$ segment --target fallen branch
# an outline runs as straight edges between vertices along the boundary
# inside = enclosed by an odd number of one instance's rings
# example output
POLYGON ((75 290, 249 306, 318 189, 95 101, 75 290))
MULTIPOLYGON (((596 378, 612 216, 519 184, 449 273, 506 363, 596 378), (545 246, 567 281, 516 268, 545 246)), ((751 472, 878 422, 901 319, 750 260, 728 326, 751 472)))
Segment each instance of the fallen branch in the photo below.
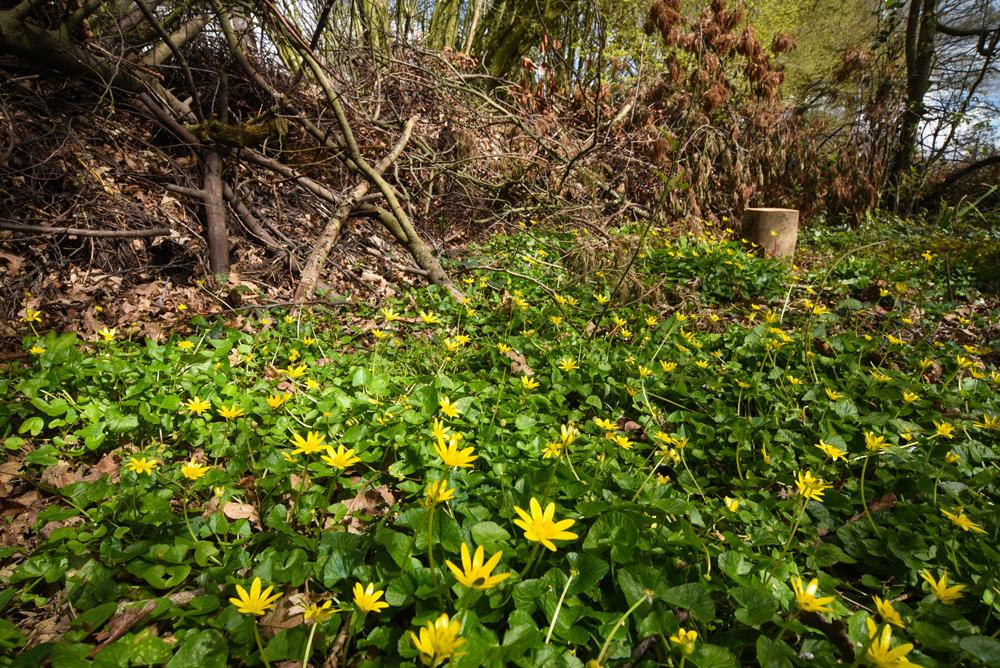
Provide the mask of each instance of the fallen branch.
POLYGON ((137 230, 98 230, 64 227, 56 227, 4 222, 0 222, 0 229, 12 231, 46 234, 63 234, 83 237, 106 238, 129 238, 170 236, 171 230, 167 228, 152 228, 137 230))

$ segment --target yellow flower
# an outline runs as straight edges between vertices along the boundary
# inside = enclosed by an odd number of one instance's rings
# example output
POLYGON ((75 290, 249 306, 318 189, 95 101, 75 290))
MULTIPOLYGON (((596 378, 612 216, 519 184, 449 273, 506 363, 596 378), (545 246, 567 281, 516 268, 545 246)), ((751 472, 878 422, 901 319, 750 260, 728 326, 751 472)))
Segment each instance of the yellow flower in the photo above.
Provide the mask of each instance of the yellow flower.
POLYGON ((609 420, 602 418, 594 417, 593 422, 600 428, 606 431, 613 431, 617 429, 617 425, 609 420))
POLYGON ((799 494, 805 498, 817 501, 822 501, 823 492, 833 486, 816 477, 811 472, 807 471, 798 473, 796 483, 799 494))
POLYGON ((448 397, 441 397, 439 400, 439 406, 441 411, 450 418, 456 418, 460 416, 460 411, 455 405, 451 403, 448 397))
POLYGON ((865 657, 877 668, 919 668, 918 664, 914 664, 906 658, 906 654, 913 649, 913 645, 909 643, 904 643, 892 648, 892 636, 891 627, 887 624, 883 626, 880 634, 874 621, 869 616, 866 620, 870 641, 865 657))
POLYGON ((439 666, 449 659, 459 654, 454 651, 466 641, 458 637, 461 630, 461 623, 457 620, 449 620, 448 614, 443 614, 433 622, 428 622, 420 631, 419 638, 415 633, 410 633, 412 643, 419 652, 421 661, 424 665, 434 667, 439 666))
POLYGON ((935 429, 935 435, 948 439, 953 439, 955 436, 954 431, 954 427, 951 423, 934 421, 935 429))
POLYGON ((426 489, 425 494, 425 499, 426 505, 430 506, 440 504, 450 500, 455 497, 455 488, 449 488, 447 479, 432 482, 426 489))
POLYGON ((639 377, 644 378, 649 376, 653 373, 648 367, 641 365, 638 367, 639 377))
POLYGON ((177 311, 182 312, 188 309, 188 305, 184 303, 181 303, 177 304, 176 309, 177 311))
POLYGON ((974 366, 976 361, 958 354, 955 359, 958 366, 962 369, 966 369, 974 366))
POLYGON ((315 339, 311 337, 302 337, 301 342, 306 346, 310 346, 315 343, 315 339))
POLYGON ((37 345, 32 345, 30 349, 29 348, 29 353, 33 355, 39 355, 43 354, 46 350, 45 348, 36 344, 37 345))
POLYGON ((1000 416, 996 416, 984 413, 981 417, 981 421, 973 423, 975 427, 985 430, 1000 430, 1000 416))
POLYGON ((279 408, 292 398, 291 393, 283 393, 269 396, 266 400, 269 406, 273 409, 279 408))
POLYGON ((188 350, 193 349, 195 345, 192 341, 188 340, 183 340, 177 343, 177 347, 183 350, 188 350))
POLYGON ((322 605, 314 604, 307 605, 304 610, 304 621, 308 621, 312 620, 314 624, 318 624, 326 620, 332 616, 333 612, 330 608, 331 606, 331 601, 327 600, 322 605))
POLYGON ((203 401, 197 395, 188 401, 181 404, 191 413, 200 415, 209 409, 212 405, 207 401, 203 401))
POLYGON ((389 335, 382 330, 377 328, 371 330, 372 335, 377 339, 381 339, 385 338, 389 335))
POLYGON ((520 380, 522 387, 525 391, 530 391, 535 389, 540 386, 537 381, 526 375, 521 375, 520 380))
POLYGON ((816 596, 819 584, 818 578, 814 578, 803 588, 803 578, 797 576, 792 576, 791 581, 797 604, 804 611, 829 614, 834 611, 827 605, 835 600, 835 596, 819 597, 816 596))
POLYGON ((901 339, 893 335, 886 335, 886 339, 890 344, 897 345, 901 345, 905 342, 901 339))
POLYGON ((921 257, 927 262, 931 262, 936 255, 928 250, 926 250, 921 253, 921 257))
POLYGON ((261 592, 262 583, 259 577, 255 577, 251 584, 249 593, 240 585, 236 585, 238 598, 230 598, 229 600, 242 614, 263 615, 269 609, 273 607, 275 602, 281 597, 281 593, 270 595, 273 587, 269 586, 261 592))
POLYGON ((505 354, 511 351, 512 347, 506 343, 500 342, 495 345, 501 354, 505 354))
POLYGON ((387 307, 380 310, 386 323, 391 323, 395 321, 402 319, 393 309, 387 307))
POLYGON ((558 365, 561 370, 568 372, 579 368, 574 358, 570 357, 562 359, 558 365))
POLYGON ((461 546, 461 552, 462 568, 460 569, 448 559, 445 564, 452 571, 458 581, 465 586, 480 590, 486 590, 502 582, 509 577, 512 573, 500 573, 492 576, 493 569, 498 565, 503 552, 497 552, 484 563, 485 552, 482 546, 477 547, 473 556, 471 558, 467 545, 463 542, 461 546))
POLYGON ((303 364, 298 366, 289 365, 287 368, 282 370, 289 378, 293 379, 297 379, 301 377, 306 373, 307 369, 307 365, 303 364))
POLYGON ((945 462, 948 464, 954 464, 960 461, 960 456, 953 452, 948 452, 945 456, 945 462))
POLYGON ((31 324, 30 323, 41 323, 41 312, 33 309, 29 307, 25 309, 25 315, 19 321, 31 324))
POLYGON ((558 442, 548 442, 543 452, 543 458, 557 458, 561 456, 562 450, 562 444, 558 442))
POLYGON ((629 450, 633 448, 633 444, 626 436, 619 434, 614 434, 611 438, 617 445, 623 449, 629 450))
POLYGON ((831 389, 827 388, 826 387, 825 392, 829 399, 835 401, 842 399, 844 395, 841 393, 831 389))
POLYGON ((245 415, 245 411, 235 404, 229 407, 224 406, 217 410, 218 415, 227 420, 232 420, 241 416, 245 415))
POLYGON ((449 433, 449 430, 443 422, 443 421, 435 417, 432 422, 432 434, 437 441, 441 441, 447 438, 449 433))
POLYGON ((378 600, 383 596, 384 590, 374 590, 374 584, 370 583, 364 588, 360 582, 356 582, 353 589, 354 605, 363 613, 374 612, 378 613, 383 609, 389 607, 388 603, 378 600))
POLYGON ((126 464, 126 468, 138 474, 152 474, 157 463, 157 459, 148 459, 144 457, 139 458, 133 457, 126 464))
POLYGON ((901 616, 893 607, 890 601, 884 600, 875 595, 873 598, 877 612, 884 621, 900 628, 904 628, 904 623, 901 616))
POLYGON ((598 303, 602 305, 608 303, 610 297, 604 294, 593 293, 594 298, 598 303))
POLYGON ((823 315, 830 313, 829 309, 821 304, 816 304, 812 310, 813 314, 818 316, 823 315))
POLYGON ((905 403, 912 403, 918 401, 921 397, 917 394, 908 390, 903 390, 902 397, 905 403))
POLYGON ((100 335, 104 342, 109 342, 114 340, 117 330, 105 327, 95 332, 100 335))
POLYGON ((319 432, 309 431, 305 439, 297 434, 293 434, 292 442, 296 446, 292 453, 293 455, 300 454, 313 454, 327 449, 325 442, 325 436, 319 432))
POLYGON ((192 459, 181 466, 181 472, 183 476, 191 480, 197 480, 206 475, 210 468, 197 463, 192 459))
POLYGON ((515 512, 519 515, 520 519, 515 519, 513 523, 525 531, 525 538, 530 541, 538 542, 551 551, 556 551, 556 547, 552 540, 570 540, 577 539, 579 535, 565 530, 575 524, 575 520, 569 519, 554 522, 555 503, 551 501, 543 511, 537 499, 533 497, 529 501, 530 514, 519 507, 514 507, 515 512))
POLYGON ((293 362, 297 360, 300 354, 298 350, 296 349, 292 349, 288 354, 288 361, 293 362))
POLYGON ((891 377, 886 374, 880 370, 874 368, 869 370, 869 373, 876 382, 883 383, 891 381, 891 377))
POLYGON ((471 467, 471 462, 478 458, 474 453, 474 448, 470 447, 459 450, 459 444, 462 439, 462 433, 456 433, 449 437, 447 446, 446 447, 444 439, 438 439, 434 449, 446 467, 471 467))
POLYGON ((673 643, 679 645, 683 654, 688 655, 694 652, 698 634, 695 630, 685 630, 683 627, 678 629, 677 633, 670 636, 669 640, 673 643))
POLYGON ((660 363, 661 368, 665 373, 669 373, 673 371, 677 368, 677 363, 672 361, 665 361, 661 360, 660 363))
POLYGON ((285 315, 283 319, 286 324, 291 324, 295 322, 295 317, 291 315, 285 315))
POLYGON ((739 509, 740 505, 739 500, 730 498, 731 497, 724 497, 724 503, 727 509, 731 512, 735 513, 739 509))
POLYGON ((883 436, 879 436, 871 432, 866 431, 864 434, 866 448, 872 452, 877 453, 887 449, 890 445, 883 436))
POLYGON ((345 449, 343 445, 339 445, 336 451, 330 446, 327 446, 327 454, 321 457, 321 461, 334 468, 345 469, 360 461, 360 458, 356 456, 354 449, 345 449))
POLYGON ((942 514, 958 526, 965 531, 972 531, 978 533, 985 534, 986 532, 982 527, 974 522, 960 509, 956 509, 957 514, 941 509, 942 514))
POLYGON ((560 440, 563 445, 569 445, 573 443, 579 435, 579 431, 571 425, 560 425, 560 440))
POLYGON ((962 591, 968 585, 960 584, 948 585, 948 571, 944 572, 939 580, 935 580, 933 576, 929 571, 925 569, 920 574, 923 579, 928 583, 933 594, 940 602, 946 605, 950 605, 958 600, 962 597, 962 591))
POLYGON ((426 324, 435 324, 440 322, 440 318, 436 314, 424 311, 420 311, 419 316, 422 322, 426 324))
POLYGON ((791 385, 796 386, 801 385, 803 381, 800 379, 792 375, 786 375, 786 379, 791 385))
POLYGON ((840 459, 847 461, 846 456, 847 452, 825 442, 821 439, 817 447, 833 461, 840 459))
POLYGON ((555 326, 559 326, 562 322, 563 321, 563 317, 554 315, 549 318, 551 323, 555 326))

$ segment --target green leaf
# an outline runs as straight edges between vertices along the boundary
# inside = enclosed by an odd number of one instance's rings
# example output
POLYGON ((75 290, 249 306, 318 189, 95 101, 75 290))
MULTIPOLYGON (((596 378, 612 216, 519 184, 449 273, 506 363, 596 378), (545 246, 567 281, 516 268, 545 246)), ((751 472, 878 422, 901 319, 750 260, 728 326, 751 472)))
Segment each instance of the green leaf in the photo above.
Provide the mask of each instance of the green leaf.
POLYGON ((44 422, 42 418, 37 416, 29 418, 22 423, 18 431, 19 434, 23 434, 29 431, 32 436, 36 436, 40 433, 44 426, 44 422))
POLYGON ((761 668, 792 668, 795 655, 794 649, 782 640, 778 639, 773 640, 763 635, 757 637, 756 646, 756 654, 757 660, 761 668))
POLYGON ((224 638, 218 631, 208 629, 186 636, 181 643, 176 652, 167 664, 165 668, 226 668, 229 651, 224 638))
POLYGON ((961 639, 959 644, 961 648, 986 665, 991 666, 1000 666, 1000 640, 984 636, 968 636, 961 639))
POLYGON ((672 587, 665 592, 663 598, 670 604, 687 610, 704 622, 711 622, 715 616, 715 607, 707 587, 703 583, 695 582, 672 587))
POLYGON ((478 545, 494 545, 505 541, 510 538, 509 532, 498 524, 491 521, 483 521, 474 525, 471 530, 472 539, 478 545))
POLYGON ((137 415, 124 415, 116 411, 112 411, 106 415, 105 422, 108 429, 113 432, 120 433, 129 432, 137 429, 139 425, 139 421, 137 415))
POLYGON ((690 658, 692 663, 701 668, 739 668, 739 664, 735 656, 726 648, 710 644, 699 644, 690 658))
POLYGON ((770 620, 777 608, 774 599, 768 591, 760 587, 748 586, 742 586, 730 592, 742 607, 738 608, 734 614, 737 620, 749 626, 756 627, 770 620))

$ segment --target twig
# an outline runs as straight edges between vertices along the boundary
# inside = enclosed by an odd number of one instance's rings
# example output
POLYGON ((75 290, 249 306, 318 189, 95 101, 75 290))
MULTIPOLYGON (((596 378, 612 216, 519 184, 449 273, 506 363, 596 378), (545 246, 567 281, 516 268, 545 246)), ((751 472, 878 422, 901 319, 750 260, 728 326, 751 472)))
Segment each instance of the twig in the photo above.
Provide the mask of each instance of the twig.
POLYGON ((137 230, 98 230, 64 227, 52 227, 37 225, 4 222, 0 221, 0 229, 23 232, 46 234, 64 234, 84 237, 107 238, 126 238, 170 236, 171 230, 167 228, 152 228, 137 230))

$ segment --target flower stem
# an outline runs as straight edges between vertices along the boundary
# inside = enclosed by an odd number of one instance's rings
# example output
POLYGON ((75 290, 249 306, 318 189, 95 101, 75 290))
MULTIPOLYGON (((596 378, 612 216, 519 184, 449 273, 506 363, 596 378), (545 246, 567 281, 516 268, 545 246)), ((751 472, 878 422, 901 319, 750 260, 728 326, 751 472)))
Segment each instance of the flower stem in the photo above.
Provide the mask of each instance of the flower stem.
POLYGON ((318 624, 314 622, 310 631, 307 641, 301 664, 301 668, 308 668, 308 661, 311 655, 314 638, 318 624))
POLYGON ((659 467, 664 463, 664 459, 662 457, 658 460, 657 464, 652 467, 649 473, 642 482, 634 495, 631 500, 634 504, 638 498, 645 486, 649 481, 659 467))
POLYGON ((550 640, 564 600, 570 585, 574 577, 572 572, 568 577, 557 603, 557 605, 554 611, 552 620, 544 641, 544 644, 548 644, 550 640))
POLYGON ((783 547, 774 565, 765 578, 763 584, 766 585, 776 572, 780 566, 794 538, 796 532, 804 515, 807 501, 803 496, 799 510, 793 524, 790 534, 783 547))
POLYGON ((434 546, 433 541, 433 520, 436 504, 432 502, 428 505, 428 520, 427 533, 428 557, 429 567, 431 571, 434 588, 437 590, 438 584, 438 579, 437 572, 433 550, 434 546))
POLYGON ((254 634, 257 646, 260 653, 261 660, 262 660, 266 668, 270 668, 270 665, 266 657, 264 649, 262 640, 259 632, 258 625, 256 621, 254 621, 254 634))
POLYGON ((536 543, 533 548, 530 554, 527 562, 524 568, 519 575, 519 579, 523 579, 527 574, 533 565, 541 547, 540 543, 536 543))
POLYGON ((870 456, 866 456, 863 465, 860 478, 860 496, 862 503, 864 512, 875 534, 880 537, 881 535, 879 529, 875 523, 872 515, 866 501, 865 494, 865 482, 866 472, 870 456))
POLYGON ((610 647, 610 644, 617 632, 625 623, 630 615, 638 608, 641 603, 648 600, 647 596, 643 595, 619 618, 603 644, 597 660, 598 664, 602 665, 605 657, 610 647))

